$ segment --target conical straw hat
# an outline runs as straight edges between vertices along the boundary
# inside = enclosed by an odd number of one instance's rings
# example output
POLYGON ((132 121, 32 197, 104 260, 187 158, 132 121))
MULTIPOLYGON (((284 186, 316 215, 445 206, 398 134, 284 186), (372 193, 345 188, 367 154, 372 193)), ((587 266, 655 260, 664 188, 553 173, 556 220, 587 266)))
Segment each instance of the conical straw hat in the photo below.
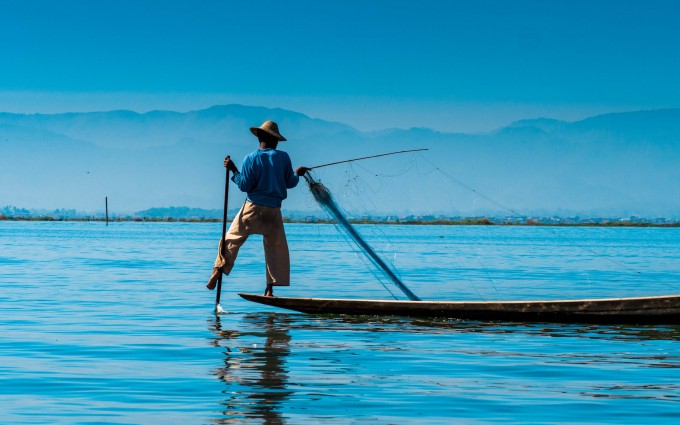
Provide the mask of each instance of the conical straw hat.
POLYGON ((258 136, 258 132, 263 131, 267 133, 272 136, 276 137, 280 141, 286 141, 287 139, 282 136, 279 132, 278 125, 274 122, 270 120, 266 120, 260 127, 251 127, 250 130, 255 136, 258 136))

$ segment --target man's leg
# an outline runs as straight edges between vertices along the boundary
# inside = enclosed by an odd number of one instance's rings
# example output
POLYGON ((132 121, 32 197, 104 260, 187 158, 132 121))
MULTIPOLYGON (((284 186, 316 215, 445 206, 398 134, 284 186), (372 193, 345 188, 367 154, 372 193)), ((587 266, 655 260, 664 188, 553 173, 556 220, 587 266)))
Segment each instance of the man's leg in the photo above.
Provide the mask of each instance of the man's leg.
POLYGON ((253 204, 248 203, 242 207, 232 221, 224 240, 219 243, 217 256, 211 276, 206 286, 210 290, 215 289, 220 273, 229 274, 234 266, 236 258, 240 248, 247 239, 250 234, 248 228, 244 223, 244 216, 249 215, 249 206, 253 204))
POLYGON ((280 209, 277 209, 273 214, 268 231, 263 238, 267 276, 267 286, 264 296, 273 296, 273 286, 290 286, 290 263, 289 252, 280 209))

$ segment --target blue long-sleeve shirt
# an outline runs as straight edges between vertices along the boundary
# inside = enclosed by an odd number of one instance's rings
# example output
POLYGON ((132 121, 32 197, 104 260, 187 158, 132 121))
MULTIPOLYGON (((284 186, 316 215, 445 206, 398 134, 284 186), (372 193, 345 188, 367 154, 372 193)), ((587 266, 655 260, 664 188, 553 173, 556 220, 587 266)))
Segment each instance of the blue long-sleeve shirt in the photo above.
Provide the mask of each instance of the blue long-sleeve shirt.
POLYGON ((258 150, 245 157, 241 170, 232 176, 232 180, 242 192, 247 192, 248 200, 254 204, 258 205, 278 208, 287 196, 287 189, 293 188, 299 183, 299 177, 294 173, 289 155, 285 152, 268 148, 258 150))

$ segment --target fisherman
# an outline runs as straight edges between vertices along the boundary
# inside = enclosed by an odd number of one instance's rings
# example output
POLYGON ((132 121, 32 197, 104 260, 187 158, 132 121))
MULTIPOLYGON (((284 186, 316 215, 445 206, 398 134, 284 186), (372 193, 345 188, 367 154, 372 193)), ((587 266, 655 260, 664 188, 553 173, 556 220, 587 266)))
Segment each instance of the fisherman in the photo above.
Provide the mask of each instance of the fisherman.
POLYGON ((309 169, 305 167, 298 167, 294 172, 289 155, 285 152, 276 149, 279 142, 287 140, 280 134, 277 123, 266 120, 260 127, 253 127, 249 130, 259 139, 259 149, 245 157, 241 173, 228 155, 224 161, 224 166, 233 173, 232 180, 247 196, 245 203, 234 218, 224 240, 219 243, 218 255, 210 278, 206 286, 211 290, 215 289, 220 273, 229 274, 233 267, 240 247, 252 233, 263 235, 266 270, 266 283, 265 296, 273 296, 273 286, 290 286, 290 264, 288 247, 280 208, 283 199, 287 198, 287 190, 295 187, 299 181, 299 177, 304 175, 309 169))

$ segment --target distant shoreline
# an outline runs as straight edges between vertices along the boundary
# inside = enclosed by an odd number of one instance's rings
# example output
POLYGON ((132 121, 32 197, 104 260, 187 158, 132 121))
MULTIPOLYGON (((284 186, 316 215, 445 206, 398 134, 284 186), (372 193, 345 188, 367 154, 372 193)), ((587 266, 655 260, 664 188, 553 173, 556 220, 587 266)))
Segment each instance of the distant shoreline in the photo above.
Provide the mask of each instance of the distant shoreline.
MULTIPOLYGON (((531 220, 523 221, 503 221, 495 222, 487 218, 468 218, 470 219, 452 220, 391 220, 387 221, 379 220, 349 219, 352 224, 393 225, 422 225, 426 226, 433 225, 484 226, 513 226, 536 227, 643 227, 666 228, 680 228, 680 222, 660 223, 625 221, 596 222, 592 221, 576 222, 544 223, 531 220)), ((159 218, 155 217, 145 218, 131 218, 127 217, 108 219, 112 223, 128 222, 149 223, 219 223, 222 219, 210 218, 159 218)), ((0 215, 0 221, 33 222, 106 222, 105 218, 98 217, 90 218, 58 218, 47 216, 25 217, 10 217, 0 215)), ((312 220, 284 218, 284 223, 307 224, 335 224, 334 220, 322 219, 316 219, 312 220)))

